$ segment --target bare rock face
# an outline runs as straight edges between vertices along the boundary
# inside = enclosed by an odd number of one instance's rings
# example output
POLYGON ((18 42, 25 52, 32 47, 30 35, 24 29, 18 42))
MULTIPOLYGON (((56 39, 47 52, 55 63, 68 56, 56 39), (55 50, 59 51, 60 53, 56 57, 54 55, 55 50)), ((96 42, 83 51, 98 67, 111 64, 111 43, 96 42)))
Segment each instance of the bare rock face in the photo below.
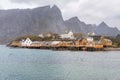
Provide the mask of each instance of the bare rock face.
POLYGON ((65 21, 65 25, 67 29, 68 30, 72 30, 74 32, 80 32, 84 34, 86 34, 90 32, 94 32, 95 28, 96 30, 96 25, 88 24, 85 23, 81 21, 76 17, 74 17, 70 19, 65 21))
POLYGON ((99 35, 110 36, 117 36, 115 35, 120 34, 120 31, 116 28, 112 28, 108 26, 105 22, 101 22, 103 23, 99 24, 95 31, 95 33, 99 35))
POLYGON ((0 10, 0 44, 2 43, 6 43, 10 41, 19 36, 37 34, 48 32, 62 33, 66 31, 71 30, 74 32, 78 32, 86 34, 89 32, 94 32, 98 34, 105 35, 113 36, 118 34, 119 33, 120 35, 120 31, 116 28, 111 28, 103 23, 98 26, 91 24, 87 24, 81 21, 76 17, 74 17, 68 20, 64 21, 60 10, 55 4, 53 7, 48 6, 35 8, 33 9, 20 9, 4 10, 0 10))
POLYGON ((116 39, 119 43, 120 41, 120 35, 119 33, 116 37, 116 39))
POLYGON ((0 43, 8 42, 9 41, 18 36, 36 34, 48 32, 54 32, 59 33, 64 30, 65 26, 64 25, 64 21, 62 17, 61 12, 57 6, 56 5, 52 7, 49 6, 41 7, 33 9, 21 9, 5 10, 0 10, 0 43))

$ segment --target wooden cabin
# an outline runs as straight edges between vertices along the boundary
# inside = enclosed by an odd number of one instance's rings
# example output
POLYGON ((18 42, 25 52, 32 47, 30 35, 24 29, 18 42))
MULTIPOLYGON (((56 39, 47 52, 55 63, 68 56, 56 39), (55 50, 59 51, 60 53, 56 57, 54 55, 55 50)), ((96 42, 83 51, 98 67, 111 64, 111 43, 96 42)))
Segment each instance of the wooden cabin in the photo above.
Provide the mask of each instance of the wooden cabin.
POLYGON ((102 49, 103 48, 103 44, 99 41, 94 41, 94 48, 98 49, 102 49))
POLYGON ((103 45, 101 44, 95 44, 94 47, 96 49, 102 49, 103 47, 103 45))
POLYGON ((100 41, 102 42, 102 43, 104 47, 111 47, 112 45, 112 41, 110 39, 106 39, 103 37, 102 36, 100 41))
POLYGON ((103 45, 99 39, 100 38, 96 38, 96 36, 94 40, 94 37, 85 37, 87 38, 82 38, 77 40, 76 42, 76 46, 79 46, 77 45, 82 46, 88 48, 101 49, 103 48, 103 45))
POLYGON ((41 47, 42 46, 42 42, 36 42, 38 41, 34 42, 31 42, 33 43, 29 46, 32 47, 41 47))
POLYGON ((73 46, 74 44, 74 42, 72 41, 68 41, 67 43, 66 41, 66 46, 73 46))
POLYGON ((85 46, 88 47, 94 47, 95 43, 92 41, 88 41, 90 42, 87 42, 85 46))
POLYGON ((88 43, 87 42, 86 38, 80 38, 82 39, 78 39, 76 42, 77 47, 79 45, 84 46, 88 43))

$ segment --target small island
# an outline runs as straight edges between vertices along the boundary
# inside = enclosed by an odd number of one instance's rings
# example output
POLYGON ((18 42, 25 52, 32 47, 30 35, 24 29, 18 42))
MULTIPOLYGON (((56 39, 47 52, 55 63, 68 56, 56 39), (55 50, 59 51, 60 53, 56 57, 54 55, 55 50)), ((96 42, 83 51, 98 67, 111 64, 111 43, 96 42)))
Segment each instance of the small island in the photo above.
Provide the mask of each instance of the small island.
POLYGON ((71 31, 68 32, 63 34, 59 34, 53 33, 52 32, 36 35, 32 35, 22 36, 17 38, 9 43, 7 46, 12 47, 24 48, 37 49, 41 49, 58 50, 66 50, 83 51, 109 51, 113 50, 120 51, 120 42, 119 38, 120 36, 119 34, 116 38, 105 36, 95 35, 95 33, 88 33, 88 35, 84 35, 80 33, 74 33, 71 31))

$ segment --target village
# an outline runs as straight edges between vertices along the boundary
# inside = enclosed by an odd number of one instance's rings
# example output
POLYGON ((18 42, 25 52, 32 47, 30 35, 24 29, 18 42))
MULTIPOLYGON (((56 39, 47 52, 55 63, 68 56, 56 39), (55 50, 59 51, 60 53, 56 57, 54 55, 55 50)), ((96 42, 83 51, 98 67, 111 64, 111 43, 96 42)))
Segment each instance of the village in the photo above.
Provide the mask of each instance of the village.
POLYGON ((27 48, 34 49, 42 49, 57 50, 69 50, 84 51, 103 51, 104 49, 104 48, 108 47, 112 47, 113 45, 112 46, 112 41, 109 39, 102 37, 104 36, 95 35, 95 33, 87 33, 89 34, 85 36, 84 34, 84 36, 78 33, 76 33, 76 34, 71 31, 68 32, 64 34, 54 34, 52 33, 40 34, 37 36, 38 38, 43 39, 43 40, 32 40, 32 39, 28 37, 19 39, 20 40, 14 40, 10 42, 8 46, 11 47, 27 48), (46 38, 50 40, 44 40, 45 39, 46 38))

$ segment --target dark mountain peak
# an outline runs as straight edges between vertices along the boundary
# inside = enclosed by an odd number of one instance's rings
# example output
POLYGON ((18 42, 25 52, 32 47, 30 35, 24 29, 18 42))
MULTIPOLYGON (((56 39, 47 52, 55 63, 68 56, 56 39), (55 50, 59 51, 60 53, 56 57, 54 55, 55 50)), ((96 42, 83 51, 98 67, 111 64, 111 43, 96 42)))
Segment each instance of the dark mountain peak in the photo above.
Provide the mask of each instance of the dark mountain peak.
POLYGON ((73 17, 68 20, 72 21, 81 21, 77 18, 79 17, 73 17))
POLYGON ((102 24, 106 24, 103 20, 101 23, 102 24))
POLYGON ((104 21, 99 24, 100 25, 106 25, 106 23, 104 21))
POLYGON ((104 21, 102 22, 97 26, 101 27, 105 27, 103 28, 108 27, 109 27, 104 21))
POLYGON ((102 23, 98 25, 97 29, 95 31, 96 34, 106 36, 115 36, 120 33, 120 31, 116 28, 109 27, 105 22, 102 22, 102 23))
POLYGON ((118 28, 116 27, 113 28, 113 29, 120 34, 120 32, 118 28))
POLYGON ((117 27, 114 27, 114 29, 119 30, 117 27))
MULTIPOLYGON (((82 24, 86 24, 84 22, 80 21, 78 17, 76 16, 71 18, 70 17, 69 21, 77 22, 82 24)), ((68 20, 67 19, 67 21, 68 21, 68 20)))
POLYGON ((61 14, 61 10, 55 5, 54 4, 52 8, 51 6, 51 11, 56 13, 57 14, 61 14))
POLYGON ((60 10, 57 5, 52 5, 54 6, 50 9, 57 10, 59 10, 60 12, 60 10))
POLYGON ((63 21, 63 19, 61 11, 58 6, 54 5, 50 8, 50 12, 49 10, 48 14, 51 15, 52 19, 56 19, 57 21, 61 20, 59 21, 63 21))
POLYGON ((46 9, 50 9, 50 5, 47 5, 47 6, 34 8, 35 10, 46 9))

